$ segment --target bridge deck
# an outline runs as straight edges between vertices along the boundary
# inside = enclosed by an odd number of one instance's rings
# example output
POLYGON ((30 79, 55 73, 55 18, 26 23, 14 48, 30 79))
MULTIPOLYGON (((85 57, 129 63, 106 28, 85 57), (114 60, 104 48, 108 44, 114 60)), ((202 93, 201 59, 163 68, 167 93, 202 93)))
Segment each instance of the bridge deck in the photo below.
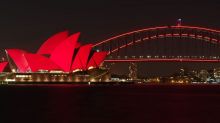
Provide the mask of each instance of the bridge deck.
POLYGON ((186 59, 182 58, 184 59, 173 58, 169 59, 155 58, 149 58, 151 59, 147 58, 143 58, 141 59, 107 59, 103 61, 108 62, 220 62, 220 59, 186 59))

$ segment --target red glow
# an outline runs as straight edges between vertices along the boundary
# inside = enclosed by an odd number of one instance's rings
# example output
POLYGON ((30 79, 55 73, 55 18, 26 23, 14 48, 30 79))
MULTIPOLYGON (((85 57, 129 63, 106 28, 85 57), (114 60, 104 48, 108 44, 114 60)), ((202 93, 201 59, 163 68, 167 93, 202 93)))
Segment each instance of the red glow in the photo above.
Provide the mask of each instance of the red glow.
MULTIPOLYGON (((180 37, 180 34, 172 34, 174 35, 170 34, 167 34, 163 36, 162 35, 158 35, 158 37, 156 36, 152 36, 149 38, 145 38, 142 40, 146 41, 152 39, 158 38, 173 37, 180 37)), ((185 35, 183 36, 194 38, 198 40, 206 40, 204 41, 208 40, 212 39, 210 37, 206 37, 202 38, 200 36, 196 36, 196 38, 194 34, 188 34, 190 35, 185 35)), ((119 48, 112 49, 112 51, 107 54, 110 55, 108 54, 113 53, 117 51, 119 50, 117 49, 121 49, 127 47, 125 46, 129 46, 133 45, 133 41, 130 42, 127 44, 126 44, 119 46, 119 48)), ((136 43, 141 43, 141 42, 140 38, 139 40, 134 41, 136 43)), ((213 38, 212 41, 217 42, 218 40, 213 38)))
POLYGON ((54 63, 48 58, 37 54, 25 53, 24 55, 30 67, 32 72, 37 72, 39 70, 61 70, 59 66, 54 63))
POLYGON ((87 69, 91 67, 96 68, 100 66, 100 65, 104 60, 107 54, 107 52, 95 52, 89 61, 87 65, 87 69))
POLYGON ((71 64, 73 55, 74 54, 74 50, 76 46, 78 38, 80 34, 81 33, 77 33, 75 34, 74 34, 69 37, 58 45, 54 50, 51 55, 50 59, 55 63, 60 66, 63 70, 63 71, 68 72, 70 71, 71 64))
POLYGON ((82 70, 86 70, 87 63, 90 52, 92 48, 92 44, 89 44, 85 45, 81 47, 80 48, 74 60, 73 59, 73 63, 71 69, 72 71, 78 69, 82 70))
POLYGON ((0 65, 0 72, 3 72, 8 63, 9 62, 1 62, 0 65))
POLYGON ((165 29, 169 27, 167 26, 163 26, 161 27, 147 28, 143 29, 130 32, 124 33, 120 35, 112 37, 106 40, 98 42, 97 44, 93 45, 93 47, 97 46, 110 41, 114 39, 116 39, 123 36, 129 35, 135 33, 141 32, 144 31, 152 30, 161 29, 165 29))
POLYGON ((26 53, 25 51, 18 49, 6 49, 7 54, 10 56, 18 68, 19 72, 27 72, 30 68, 26 59, 24 56, 24 53, 26 53))
POLYGON ((81 45, 78 41, 75 47, 75 48, 79 48, 81 45))
MULTIPOLYGON (((211 36, 207 35, 208 33, 219 34, 220 31, 201 27, 189 26, 185 26, 179 25, 177 26, 163 26, 159 27, 147 28, 130 32, 125 33, 117 36, 112 37, 108 39, 97 43, 98 44, 92 45, 90 44, 83 46, 79 43, 77 41, 79 37, 80 33, 74 34, 68 37, 68 32, 66 31, 58 33, 48 39, 39 49, 37 53, 39 55, 27 53, 25 51, 17 49, 10 49, 6 50, 8 54, 12 59, 18 68, 19 72, 28 72, 30 69, 34 72, 40 70, 40 69, 45 70, 62 70, 66 72, 70 72, 70 71, 78 69, 85 70, 91 67, 97 68, 104 60, 107 54, 107 52, 95 52, 92 57, 88 60, 89 55, 92 47, 98 46, 108 42, 114 41, 121 37, 129 36, 140 32, 149 31, 155 31, 149 35, 149 38, 146 34, 143 39, 139 39, 135 41, 127 42, 127 44, 121 45, 114 49, 110 52, 108 54, 118 51, 118 49, 121 49, 131 45, 135 42, 136 43, 140 43, 144 40, 145 41, 152 39, 155 39, 169 37, 186 37, 195 39, 208 41, 211 43, 219 43, 219 40, 215 36, 211 36), (198 31, 207 32, 204 34, 195 34, 191 32, 198 31), (39 54, 44 54, 51 55, 49 59, 39 54), (166 29, 173 29, 172 34, 167 33, 166 29), (73 59, 73 55, 76 48, 77 48, 78 53, 74 56, 75 58, 73 59), (183 28, 183 33, 178 32, 183 28), (155 34, 156 30, 159 34, 155 34)), ((179 59, 158 59, 152 58, 154 59, 125 59, 105 60, 107 62, 220 62, 219 60, 215 59, 185 59, 187 58, 179 59)), ((0 70, 4 71, 3 70, 7 63, 2 62, 4 63, 0 63, 0 70)))
POLYGON ((37 54, 48 54, 50 55, 57 46, 68 37, 68 31, 64 31, 59 33, 58 33, 54 35, 44 42, 42 46, 41 46, 37 52, 37 54))
POLYGON ((173 28, 180 28, 191 29, 202 30, 210 32, 213 32, 220 33, 220 31, 218 30, 211 29, 202 27, 190 26, 170 26, 173 28))
MULTIPOLYGON (((220 31, 218 30, 210 29, 201 27, 191 26, 183 26, 179 25, 177 26, 165 26, 159 27, 147 28, 134 31, 130 32, 124 33, 120 35, 115 36, 103 41, 101 41, 95 44, 93 47, 101 45, 101 44, 109 42, 113 40, 124 36, 129 35, 140 32, 152 30, 163 29, 175 28, 182 29, 198 30, 210 32, 220 33, 220 31)), ((181 34, 177 33, 173 35, 171 34, 166 34, 165 33, 166 37, 173 36, 181 36, 179 35, 181 34)), ((192 35, 188 36, 188 37, 192 36, 190 37, 195 37, 195 34, 190 34, 192 35)), ((186 36, 184 33, 182 36, 186 36)), ((157 37, 162 37, 162 35, 161 35, 157 37)), ((208 40, 210 39, 205 39, 208 40)))

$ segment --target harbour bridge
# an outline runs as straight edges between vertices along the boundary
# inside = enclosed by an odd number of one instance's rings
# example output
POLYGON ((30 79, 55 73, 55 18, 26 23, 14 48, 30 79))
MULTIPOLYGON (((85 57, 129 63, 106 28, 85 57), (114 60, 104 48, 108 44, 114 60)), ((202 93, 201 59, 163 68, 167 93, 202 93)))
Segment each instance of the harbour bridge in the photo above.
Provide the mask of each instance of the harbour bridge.
POLYGON ((93 47, 102 51, 108 51, 108 55, 104 62, 220 62, 220 30, 217 30, 203 27, 191 26, 178 24, 174 26, 163 26, 147 28, 142 29, 129 32, 112 37, 103 41, 97 42, 93 47))

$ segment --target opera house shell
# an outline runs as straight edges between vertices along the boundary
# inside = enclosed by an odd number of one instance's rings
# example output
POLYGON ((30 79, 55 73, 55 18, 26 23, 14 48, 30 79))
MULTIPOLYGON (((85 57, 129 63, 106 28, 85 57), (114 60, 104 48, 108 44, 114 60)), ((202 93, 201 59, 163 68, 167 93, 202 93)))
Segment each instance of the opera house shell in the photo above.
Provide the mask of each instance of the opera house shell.
MULTIPOLYGON (((82 45, 77 41, 81 33, 77 33, 69 35, 68 31, 64 31, 54 35, 45 41, 41 46, 36 53, 32 53, 19 49, 7 49, 5 50, 7 58, 7 61, 1 62, 0 65, 0 72, 4 72, 6 67, 10 68, 11 72, 9 73, 17 73, 9 79, 14 79, 14 81, 53 81, 82 81, 74 74, 80 71, 80 72, 84 74, 79 74, 79 76, 83 76, 82 78, 86 81, 90 81, 91 77, 85 80, 85 76, 91 75, 91 73, 92 69, 98 69, 105 58, 108 52, 102 51, 97 51, 93 50, 93 44, 88 44, 82 45), (57 75, 59 77, 53 77, 57 75), (28 78, 25 80, 24 78, 28 78)), ((8 79, 7 77, 3 79, 8 79)))

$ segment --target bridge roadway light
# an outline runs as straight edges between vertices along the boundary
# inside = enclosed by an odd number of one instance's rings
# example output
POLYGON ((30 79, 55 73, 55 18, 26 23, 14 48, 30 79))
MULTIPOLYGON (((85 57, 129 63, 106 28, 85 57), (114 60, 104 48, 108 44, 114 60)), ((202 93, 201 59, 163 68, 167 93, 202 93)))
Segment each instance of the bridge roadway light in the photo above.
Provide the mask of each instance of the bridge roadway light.
POLYGON ((143 58, 145 56, 139 56, 139 58, 143 58))
POLYGON ((149 56, 148 54, 147 58, 151 58, 150 54, 149 56))

